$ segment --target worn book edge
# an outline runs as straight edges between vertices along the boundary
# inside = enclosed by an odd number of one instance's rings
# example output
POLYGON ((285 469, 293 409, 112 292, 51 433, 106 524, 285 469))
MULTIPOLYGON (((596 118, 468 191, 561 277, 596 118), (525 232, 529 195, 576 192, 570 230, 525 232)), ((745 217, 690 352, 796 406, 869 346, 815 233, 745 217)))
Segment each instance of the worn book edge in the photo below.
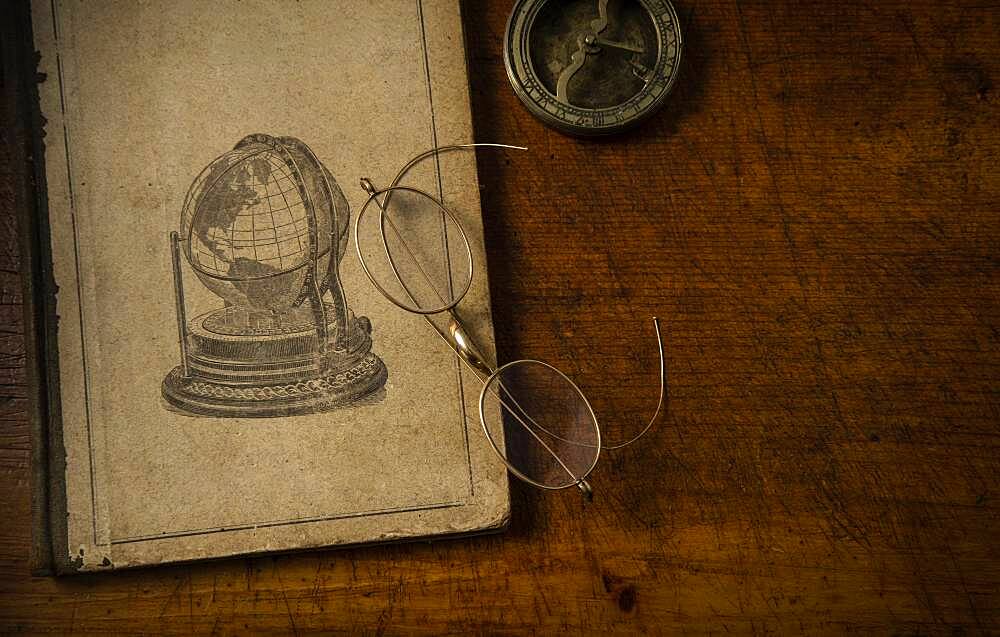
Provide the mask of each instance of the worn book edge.
POLYGON ((18 227, 22 285, 25 356, 25 377, 27 388, 31 473, 31 508, 32 530, 29 563, 32 574, 43 575, 75 571, 78 566, 56 547, 67 546, 65 483, 65 453, 61 433, 58 382, 58 357, 54 350, 58 319, 55 312, 56 288, 52 269, 45 184, 43 122, 37 88, 39 56, 33 45, 30 8, 26 1, 11 6, 12 16, 3 26, 3 47, 6 109, 12 134, 8 145, 16 185, 14 199, 18 227))

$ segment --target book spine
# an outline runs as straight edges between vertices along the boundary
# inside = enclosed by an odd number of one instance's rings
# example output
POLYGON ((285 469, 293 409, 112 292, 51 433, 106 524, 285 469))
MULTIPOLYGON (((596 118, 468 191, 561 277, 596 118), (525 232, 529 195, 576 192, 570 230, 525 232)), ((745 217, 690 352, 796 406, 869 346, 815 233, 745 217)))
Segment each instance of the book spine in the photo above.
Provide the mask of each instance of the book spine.
POLYGON ((29 563, 33 575, 46 575, 76 570, 67 552, 65 481, 65 459, 59 406, 55 295, 56 291, 52 268, 44 169, 44 122, 39 107, 37 82, 46 80, 38 75, 38 56, 33 47, 30 3, 16 2, 9 7, 12 14, 1 26, 3 66, 3 106, 9 127, 8 149, 12 170, 14 208, 18 223, 25 354, 25 378, 28 389, 28 412, 30 439, 32 536, 29 563))

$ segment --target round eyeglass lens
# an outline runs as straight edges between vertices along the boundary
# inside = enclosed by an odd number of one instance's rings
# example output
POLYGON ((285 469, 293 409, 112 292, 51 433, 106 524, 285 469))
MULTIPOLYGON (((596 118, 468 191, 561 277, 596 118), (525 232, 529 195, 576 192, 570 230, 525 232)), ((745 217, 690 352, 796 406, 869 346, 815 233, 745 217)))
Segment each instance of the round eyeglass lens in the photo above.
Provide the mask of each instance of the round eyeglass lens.
POLYGON ((543 488, 558 489, 574 485, 586 478, 596 464, 600 449, 600 435, 597 422, 589 403, 576 385, 559 370, 541 361, 525 360, 504 365, 488 378, 480 395, 480 414, 485 432, 494 448, 516 476, 543 488))
POLYGON ((394 187, 376 193, 369 198, 359 214, 356 224, 356 238, 359 257, 365 272, 379 291, 395 304, 409 311, 424 314, 441 312, 455 306, 470 288, 473 271, 472 252, 465 232, 455 215, 437 200, 420 190, 407 187, 394 187))

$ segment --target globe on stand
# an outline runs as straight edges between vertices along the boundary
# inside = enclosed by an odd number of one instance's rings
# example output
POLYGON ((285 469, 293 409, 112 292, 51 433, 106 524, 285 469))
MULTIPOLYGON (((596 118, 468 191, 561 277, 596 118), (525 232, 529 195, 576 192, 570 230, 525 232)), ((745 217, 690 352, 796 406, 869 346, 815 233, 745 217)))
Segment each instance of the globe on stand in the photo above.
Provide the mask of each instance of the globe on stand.
POLYGON ((162 395, 174 407, 194 414, 253 417, 293 415, 350 405, 381 390, 388 376, 382 360, 372 352, 371 323, 366 317, 356 317, 349 309, 339 275, 339 265, 346 248, 349 231, 350 208, 335 180, 307 145, 294 138, 257 134, 248 136, 205 168, 190 187, 183 205, 179 232, 172 232, 170 238, 181 362, 163 380, 162 395), (181 258, 191 266, 200 283, 222 300, 223 305, 188 321, 181 258))

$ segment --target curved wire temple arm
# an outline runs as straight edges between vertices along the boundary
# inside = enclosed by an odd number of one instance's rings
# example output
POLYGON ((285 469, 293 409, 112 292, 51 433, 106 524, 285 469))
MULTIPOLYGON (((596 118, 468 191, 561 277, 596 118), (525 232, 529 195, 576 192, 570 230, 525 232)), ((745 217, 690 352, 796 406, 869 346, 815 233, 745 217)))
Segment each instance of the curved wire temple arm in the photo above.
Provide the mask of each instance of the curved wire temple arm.
POLYGON ((410 169, 421 161, 429 157, 442 154, 446 152, 458 150, 465 150, 479 148, 501 148, 526 151, 528 147, 514 145, 495 143, 467 143, 469 144, 446 145, 430 149, 416 156, 404 165, 390 184, 390 188, 397 186, 402 179, 410 169))
POLYGON ((602 449, 609 450, 615 450, 623 448, 634 443, 644 436, 651 428, 658 418, 662 408, 666 395, 666 373, 663 342, 660 329, 659 320, 657 317, 653 317, 653 321, 658 345, 659 359, 659 369, 660 383, 658 400, 655 411, 643 429, 637 434, 630 439, 622 443, 606 445, 602 444, 602 449))

